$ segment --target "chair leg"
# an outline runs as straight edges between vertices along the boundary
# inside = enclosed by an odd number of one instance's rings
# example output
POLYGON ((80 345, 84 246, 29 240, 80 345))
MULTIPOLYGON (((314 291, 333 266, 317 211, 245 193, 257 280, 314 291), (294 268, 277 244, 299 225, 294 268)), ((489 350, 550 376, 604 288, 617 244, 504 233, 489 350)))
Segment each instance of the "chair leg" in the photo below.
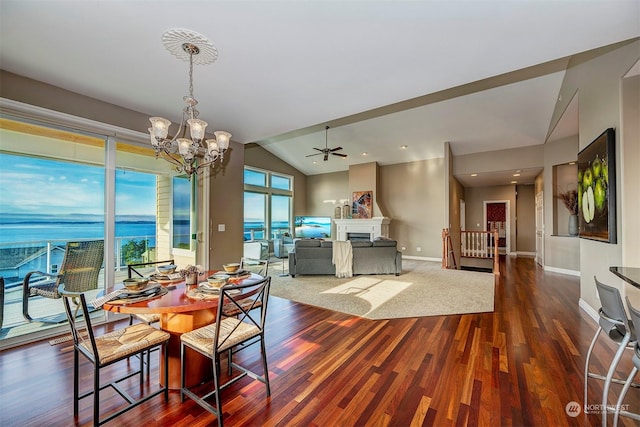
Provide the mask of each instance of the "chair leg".
POLYGON ((33 321, 33 318, 29 315, 28 310, 29 296, 29 292, 27 287, 23 287, 22 311, 23 316, 29 323, 33 321))
POLYGON ((74 400, 74 417, 78 417, 79 399, 79 354, 78 350, 74 347, 74 366, 73 370, 74 380, 74 388, 73 392, 74 400))
POLYGON ((626 339, 622 340, 619 347, 614 356, 607 374, 603 388, 602 407, 602 426, 607 427, 608 399, 608 394, 610 386, 618 364, 622 357, 622 356, 630 339, 629 337, 626 339))
POLYGON ((267 396, 270 396, 270 386, 268 368, 266 354, 266 348, 264 340, 264 336, 262 336, 260 341, 261 345, 261 353, 264 373, 263 374, 265 382, 267 396))
POLYGON ((583 405, 586 413, 587 413, 586 409, 588 406, 588 390, 589 368, 589 364, 591 355, 595 346, 597 340, 603 328, 599 326, 592 340, 587 353, 586 357, 584 373, 584 396, 583 405))
POLYGON ((146 352, 142 351, 139 354, 139 364, 140 362, 139 369, 139 377, 140 387, 142 387, 144 382, 144 368, 145 370, 144 361, 144 357, 145 353, 146 352))
POLYGON ((232 358, 233 352, 231 347, 228 351, 228 375, 231 376, 232 374, 232 358))
MULTIPOLYGON (((163 344, 161 350, 164 355, 164 399, 167 403, 169 399, 169 383, 168 385, 169 377, 169 372, 168 374, 169 366, 168 344, 168 340, 167 342, 163 344)), ((181 392, 182 395, 182 389, 181 392)))
POLYGON ((217 416, 218 423, 218 427, 223 427, 222 410, 222 406, 220 392, 220 383, 219 379, 220 371, 220 358, 218 353, 216 353, 213 359, 213 372, 215 392, 215 397, 217 416))
POLYGON ((94 410, 93 425, 97 427, 100 425, 99 416, 100 412, 99 407, 100 381, 99 370, 98 362, 94 363, 94 383, 93 388, 94 406, 94 410))
MULTIPOLYGON (((180 395, 181 402, 184 402, 184 398, 185 378, 185 347, 184 343, 181 343, 181 368, 180 373, 181 371, 180 378, 181 378, 180 395)), ((166 375, 166 371, 165 369, 165 373, 166 375)))
POLYGON ((614 416, 613 427, 617 427, 620 414, 620 410, 625 397, 628 390, 632 384, 634 378, 639 369, 634 366, 621 392, 615 408, 614 416))
POLYGON ((146 356, 147 354, 147 365, 146 370, 147 378, 150 378, 150 372, 151 354, 151 350, 148 350, 146 356))

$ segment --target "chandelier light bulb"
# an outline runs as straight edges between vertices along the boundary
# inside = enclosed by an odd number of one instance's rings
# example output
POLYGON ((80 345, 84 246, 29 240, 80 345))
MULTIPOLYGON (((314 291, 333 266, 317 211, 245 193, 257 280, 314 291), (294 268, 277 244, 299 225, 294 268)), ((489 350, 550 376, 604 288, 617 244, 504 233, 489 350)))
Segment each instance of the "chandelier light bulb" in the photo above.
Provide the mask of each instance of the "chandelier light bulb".
POLYGON ((186 122, 189 124, 191 137, 195 141, 203 141, 205 133, 206 126, 207 128, 208 123, 202 120, 198 119, 190 119, 186 122))
POLYGON ((227 150, 229 146, 229 142, 232 135, 229 133, 225 131, 218 131, 214 132, 219 150, 223 151, 227 150))
POLYGON ((176 141, 178 142, 178 148, 180 155, 181 155, 186 159, 191 159, 193 156, 193 152, 192 154, 191 147, 192 141, 186 138, 180 138, 176 141))
POLYGON ((170 121, 161 117, 152 117, 149 119, 152 124, 152 134, 155 138, 164 139, 168 136, 168 130, 171 123, 170 121))

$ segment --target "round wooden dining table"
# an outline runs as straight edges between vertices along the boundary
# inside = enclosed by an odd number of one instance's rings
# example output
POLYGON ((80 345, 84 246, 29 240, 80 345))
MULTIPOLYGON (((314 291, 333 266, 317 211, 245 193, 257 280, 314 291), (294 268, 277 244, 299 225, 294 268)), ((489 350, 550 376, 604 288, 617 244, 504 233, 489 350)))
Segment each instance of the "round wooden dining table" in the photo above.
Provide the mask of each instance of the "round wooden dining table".
MULTIPOLYGON (((152 299, 144 301, 133 302, 129 304, 111 304, 107 302, 103 305, 103 309, 112 312, 127 314, 160 314, 160 329, 169 333, 170 337, 167 349, 169 357, 169 389, 179 390, 181 385, 180 372, 181 365, 180 356, 180 338, 182 334, 215 322, 218 298, 204 299, 198 299, 187 296, 187 291, 198 285, 187 285, 182 278, 177 281, 162 281, 161 285, 168 289, 167 293, 152 299)), ((187 369, 185 381, 186 386, 194 386, 212 377, 212 361, 187 347, 185 355, 187 369)), ((235 284, 261 281, 263 277, 252 272, 250 275, 237 278, 230 277, 229 281, 235 284)), ((216 273, 216 271, 210 271, 198 276, 198 282, 204 282, 209 275, 216 273)), ((107 289, 107 293, 124 286, 121 283, 107 289)), ((241 299, 248 296, 243 294, 239 294, 233 298, 241 299)), ((159 378, 163 378, 164 365, 160 364, 161 374, 159 378)))

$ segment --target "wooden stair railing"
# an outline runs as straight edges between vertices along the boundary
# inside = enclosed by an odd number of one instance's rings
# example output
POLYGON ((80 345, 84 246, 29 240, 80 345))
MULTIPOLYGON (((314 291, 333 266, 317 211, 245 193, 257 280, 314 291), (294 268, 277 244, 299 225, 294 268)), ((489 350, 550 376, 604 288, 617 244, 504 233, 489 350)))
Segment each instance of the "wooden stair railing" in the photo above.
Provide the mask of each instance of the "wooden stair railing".
MULTIPOLYGON (((490 231, 461 231, 461 236, 460 241, 461 243, 460 258, 470 258, 493 259, 493 273, 499 276, 498 230, 490 231)), ((450 232, 448 228, 444 228, 442 232, 442 268, 457 268, 454 252, 452 246, 450 232), (451 254, 452 255, 453 263, 448 262, 451 254)))

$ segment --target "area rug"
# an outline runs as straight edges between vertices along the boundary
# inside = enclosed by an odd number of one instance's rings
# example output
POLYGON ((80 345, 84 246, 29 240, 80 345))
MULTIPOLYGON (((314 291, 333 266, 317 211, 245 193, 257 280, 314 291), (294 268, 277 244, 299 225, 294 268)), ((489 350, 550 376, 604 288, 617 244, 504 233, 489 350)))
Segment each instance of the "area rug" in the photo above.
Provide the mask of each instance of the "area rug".
POLYGON ((271 295, 323 308, 371 319, 387 319, 488 312, 494 311, 494 275, 490 273, 442 269, 439 263, 411 260, 403 260, 403 272, 400 276, 390 275, 361 275, 350 278, 338 278, 334 276, 306 276, 302 275, 281 277, 272 276, 271 295))

